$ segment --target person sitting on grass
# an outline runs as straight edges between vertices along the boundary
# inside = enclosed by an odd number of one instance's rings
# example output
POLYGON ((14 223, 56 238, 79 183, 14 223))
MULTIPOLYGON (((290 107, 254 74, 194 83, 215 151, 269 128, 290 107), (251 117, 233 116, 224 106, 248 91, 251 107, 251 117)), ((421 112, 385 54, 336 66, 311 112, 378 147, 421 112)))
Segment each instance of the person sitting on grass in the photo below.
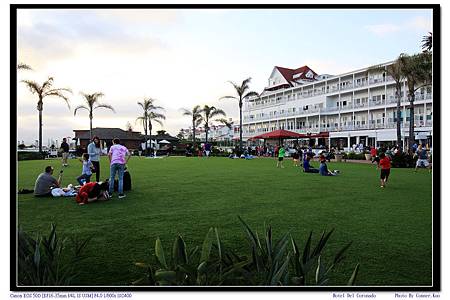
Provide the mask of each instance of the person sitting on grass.
POLYGON ((108 191, 109 187, 109 181, 103 182, 90 182, 83 185, 79 190, 77 194, 75 199, 78 204, 82 205, 97 201, 104 201, 110 198, 108 191))
POLYGON ((82 156, 82 157, 83 158, 78 160, 82 163, 82 172, 81 176, 77 177, 77 180, 80 185, 84 185, 85 183, 89 183, 92 175, 92 170, 94 167, 92 163, 89 158, 89 154, 88 153, 84 153, 82 156))
POLYGON ((387 182, 390 174, 391 163, 391 159, 384 153, 382 153, 378 156, 380 157, 380 162, 379 164, 381 168, 380 180, 381 184, 381 188, 385 188, 387 182))
POLYGON ((338 172, 335 172, 338 170, 332 171, 328 170, 326 162, 326 159, 324 155, 320 155, 319 157, 320 163, 319 170, 319 174, 323 176, 336 176, 338 172))
POLYGON ((307 173, 319 173, 319 170, 314 168, 310 166, 311 155, 306 155, 306 156, 303 162, 303 171, 307 173))
POLYGON ((62 175, 62 170, 60 173, 58 179, 55 179, 52 175, 54 170, 52 166, 49 166, 45 167, 45 172, 40 174, 37 179, 35 183, 34 192, 34 196, 39 197, 52 196, 51 192, 52 188, 59 188, 61 183, 62 175))

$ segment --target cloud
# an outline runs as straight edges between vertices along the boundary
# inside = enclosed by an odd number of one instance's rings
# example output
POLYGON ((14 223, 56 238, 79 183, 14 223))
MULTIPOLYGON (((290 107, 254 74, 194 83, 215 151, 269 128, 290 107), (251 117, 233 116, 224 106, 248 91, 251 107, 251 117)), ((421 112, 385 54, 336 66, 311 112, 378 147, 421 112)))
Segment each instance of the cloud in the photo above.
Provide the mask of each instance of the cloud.
POLYGON ((97 15, 104 18, 111 19, 127 23, 153 23, 165 25, 168 25, 176 23, 179 21, 179 13, 174 10, 166 9, 134 9, 118 10, 113 9, 109 10, 94 10, 97 15))
POLYGON ((431 32, 432 30, 432 21, 422 16, 419 16, 407 23, 407 27, 421 31, 431 32))
MULTIPOLYGON (((103 52, 132 55, 150 52, 156 50, 164 50, 168 48, 167 44, 159 38, 135 29, 136 25, 132 26, 124 26, 121 22, 117 22, 115 18, 124 19, 144 20, 143 16, 135 17, 145 12, 109 12, 95 13, 95 10, 89 11, 78 10, 72 11, 47 10, 34 12, 19 9, 18 18, 18 53, 19 59, 41 69, 50 61, 63 60, 75 56, 81 52, 103 52), (114 17, 104 18, 105 14, 114 17)), ((164 19, 162 14, 158 14, 160 20, 164 19)), ((171 14, 164 18, 169 20, 171 14)))
POLYGON ((375 35, 383 37, 392 34, 408 31, 414 31, 425 32, 432 31, 432 24, 431 20, 422 16, 419 16, 399 24, 389 23, 378 24, 370 25, 366 25, 364 28, 375 35))
POLYGON ((387 34, 399 32, 402 28, 401 26, 393 24, 379 24, 375 25, 370 25, 366 26, 366 29, 375 34, 381 36, 383 36, 387 34))

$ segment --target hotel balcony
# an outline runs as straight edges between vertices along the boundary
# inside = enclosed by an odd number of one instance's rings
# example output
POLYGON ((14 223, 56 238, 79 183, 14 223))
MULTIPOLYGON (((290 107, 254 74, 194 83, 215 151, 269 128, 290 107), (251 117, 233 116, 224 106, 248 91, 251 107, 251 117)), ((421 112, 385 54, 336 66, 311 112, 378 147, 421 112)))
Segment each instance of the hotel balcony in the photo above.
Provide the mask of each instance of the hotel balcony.
MULTIPOLYGON (((297 128, 283 127, 285 129, 299 133, 303 133, 320 132, 318 131, 327 132, 337 132, 341 131, 362 130, 388 129, 392 129, 396 128, 396 122, 385 122, 387 123, 382 123, 360 124, 335 126, 333 125, 327 126, 329 127, 323 125, 319 127, 315 124, 297 128)), ((267 128, 258 128, 260 129, 244 130, 244 134, 254 135, 257 134, 272 131, 267 128)), ((415 120, 415 128, 426 127, 432 127, 432 120, 423 121, 419 121, 415 120)), ((404 130, 409 128, 409 122, 402 122, 401 126, 404 130)))

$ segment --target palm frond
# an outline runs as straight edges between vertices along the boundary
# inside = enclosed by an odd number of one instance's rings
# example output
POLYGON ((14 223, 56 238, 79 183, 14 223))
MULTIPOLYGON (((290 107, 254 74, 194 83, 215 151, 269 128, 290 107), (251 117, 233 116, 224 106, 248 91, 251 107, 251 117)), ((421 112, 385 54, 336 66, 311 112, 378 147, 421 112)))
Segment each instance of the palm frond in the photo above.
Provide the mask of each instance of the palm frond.
POLYGON ((194 123, 195 127, 197 127, 203 122, 203 118, 202 117, 198 117, 200 118, 196 119, 194 123))
POLYGON ((215 121, 225 125, 226 126, 230 129, 232 128, 233 122, 227 122, 229 121, 224 118, 219 118, 221 119, 216 119, 215 121))
POLYGON ((83 105, 81 105, 77 106, 74 110, 74 116, 75 116, 78 110, 85 109, 89 111, 89 108, 83 105))
POLYGON ((157 119, 153 119, 151 120, 161 125, 162 126, 163 126, 163 122, 161 120, 157 119))
POLYGON ((67 97, 62 93, 58 90, 54 90, 53 92, 47 92, 43 95, 46 96, 53 96, 58 97, 64 100, 66 103, 69 109, 70 109, 70 107, 69 98, 67 97))
POLYGON ((232 96, 222 96, 224 97, 220 97, 219 100, 226 99, 231 99, 240 100, 236 97, 232 96))
POLYGON ((50 89, 53 84, 53 79, 54 81, 53 77, 49 77, 42 85, 42 90, 44 91, 48 89, 50 89))
POLYGON ((428 35, 424 36, 423 35, 422 42, 422 49, 424 52, 427 51, 431 51, 432 49, 432 32, 429 32, 428 35))
POLYGON ((211 110, 210 117, 211 118, 217 116, 226 116, 226 113, 221 109, 216 109, 212 111, 211 110))
POLYGON ((249 91, 251 92, 247 92, 245 95, 244 94, 242 98, 244 99, 250 97, 255 97, 259 98, 259 94, 258 93, 254 91, 249 91))
POLYGON ((244 91, 247 89, 249 84, 251 80, 251 77, 249 77, 243 81, 241 87, 244 91))
POLYGON ((108 104, 99 104, 101 103, 97 104, 94 108, 94 110, 98 108, 105 108, 110 110, 114 112, 114 113, 116 112, 112 106, 108 104))
POLYGON ((228 81, 229 83, 233 85, 233 86, 236 91, 240 89, 240 86, 235 83, 232 81, 228 81))
POLYGON ((165 110, 163 107, 159 106, 157 106, 151 105, 149 108, 149 110, 165 110))
POLYGON ((189 109, 181 108, 182 114, 185 116, 192 116, 194 113, 188 110, 189 109))
POLYGON ((32 67, 24 63, 18 63, 17 69, 20 70, 34 70, 31 68, 32 67))
POLYGON ((100 92, 96 92, 91 95, 93 99, 94 98, 97 99, 103 97, 104 95, 104 93, 100 92))
POLYGON ((26 85, 34 95, 34 93, 40 94, 42 89, 40 85, 37 82, 29 80, 22 80, 21 82, 25 83, 26 85))
POLYGON ((50 95, 54 93, 58 93, 65 92, 72 93, 72 90, 69 88, 57 88, 55 89, 51 89, 45 92, 44 95, 45 96, 50 95))
POLYGON ((154 119, 161 119, 165 120, 166 119, 165 115, 158 113, 154 112, 150 112, 149 117, 149 118, 154 119))

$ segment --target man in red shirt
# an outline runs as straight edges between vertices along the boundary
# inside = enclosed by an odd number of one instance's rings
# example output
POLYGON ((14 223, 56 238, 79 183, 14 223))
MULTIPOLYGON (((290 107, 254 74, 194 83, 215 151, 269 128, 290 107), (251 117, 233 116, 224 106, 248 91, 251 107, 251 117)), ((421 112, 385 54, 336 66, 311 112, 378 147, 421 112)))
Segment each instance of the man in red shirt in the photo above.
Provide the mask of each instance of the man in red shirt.
POLYGON ((384 188, 386 185, 386 183, 390 174, 390 170, 391 166, 390 158, 383 153, 381 153, 379 157, 380 157, 380 160, 379 165, 381 168, 380 180, 381 182, 381 188, 384 188))

